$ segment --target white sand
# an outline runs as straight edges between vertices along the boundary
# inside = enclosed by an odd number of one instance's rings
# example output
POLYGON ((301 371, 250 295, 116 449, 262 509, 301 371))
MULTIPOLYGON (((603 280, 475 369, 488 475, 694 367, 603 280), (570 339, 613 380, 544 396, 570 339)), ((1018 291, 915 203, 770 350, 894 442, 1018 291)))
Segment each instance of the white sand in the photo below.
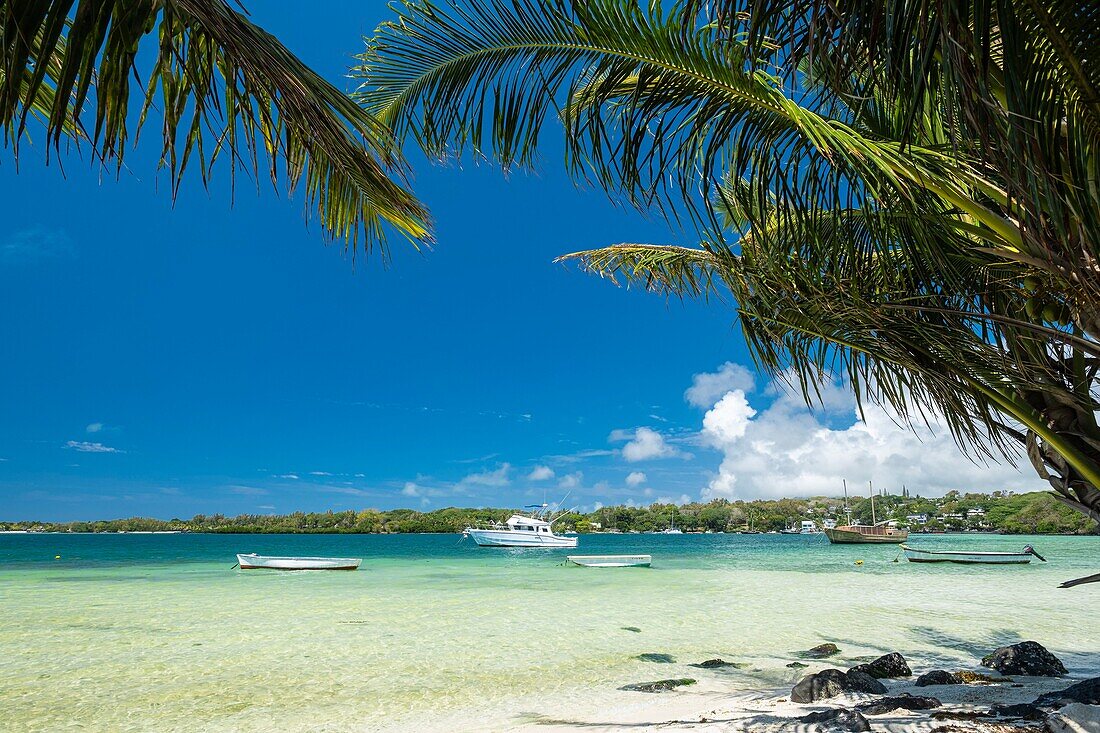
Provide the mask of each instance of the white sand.
MULTIPOLYGON (((597 733, 642 733, 650 731, 708 733, 720 731, 750 731, 762 733, 812 733, 820 728, 797 720, 809 713, 841 707, 849 708, 882 697, 870 695, 839 696, 819 703, 802 705, 788 701, 789 689, 777 690, 770 694, 734 692, 720 681, 701 679, 699 684, 664 693, 635 693, 639 701, 613 706, 601 711, 578 711, 576 718, 567 720, 531 719, 512 729, 518 733, 545 733, 582 730, 597 733)), ((929 733, 938 728, 991 733, 1014 730, 1019 721, 991 718, 978 721, 962 719, 933 719, 931 713, 962 712, 986 712, 991 705, 1030 702, 1042 693, 1067 687, 1079 679, 1018 677, 1004 683, 915 687, 915 677, 903 680, 883 680, 891 696, 906 692, 915 695, 936 697, 943 705, 930 711, 909 712, 902 710, 879 716, 867 716, 873 730, 894 733, 929 733)), ((816 666, 806 671, 819 671, 816 666)))

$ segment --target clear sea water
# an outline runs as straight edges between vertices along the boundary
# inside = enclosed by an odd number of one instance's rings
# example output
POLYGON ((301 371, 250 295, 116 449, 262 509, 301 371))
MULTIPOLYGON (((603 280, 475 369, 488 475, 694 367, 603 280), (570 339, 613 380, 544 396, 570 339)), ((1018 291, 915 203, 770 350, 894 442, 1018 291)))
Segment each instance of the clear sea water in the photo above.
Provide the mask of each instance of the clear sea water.
POLYGON ((609 710, 651 697, 616 689, 626 683, 690 675, 711 691, 772 690, 788 685, 801 674, 785 666, 797 651, 831 640, 844 650, 837 665, 897 650, 916 668, 973 666, 981 655, 1002 644, 1034 638, 1052 650, 1077 674, 1089 673, 1100 647, 1095 623, 1100 584, 1059 591, 1059 581, 1100 571, 1100 537, 1013 537, 966 535, 914 537, 911 545, 1015 550, 1030 542, 1051 562, 1011 567, 928 566, 895 561, 896 546, 831 546, 823 536, 756 535, 582 535, 578 553, 652 553, 652 569, 591 569, 562 565, 567 551, 482 549, 456 535, 0 535, 0 731, 217 731, 504 730, 524 723, 609 710), (359 572, 279 572, 231 570, 237 552, 364 557, 359 572), (700 670, 686 665, 715 657, 746 664, 742 669, 700 670), (670 654, 676 661, 664 665, 635 658, 644 653, 670 654))

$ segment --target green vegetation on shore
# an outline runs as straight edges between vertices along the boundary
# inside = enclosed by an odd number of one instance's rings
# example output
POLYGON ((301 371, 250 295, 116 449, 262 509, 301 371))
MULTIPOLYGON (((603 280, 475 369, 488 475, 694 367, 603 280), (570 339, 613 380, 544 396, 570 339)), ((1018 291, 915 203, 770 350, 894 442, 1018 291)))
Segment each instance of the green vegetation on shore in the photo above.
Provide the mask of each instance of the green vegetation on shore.
MULTIPOLYGON (((57 523, 32 521, 0 522, 0 530, 50 532, 106 532, 173 531, 225 533, 453 533, 478 522, 505 520, 514 510, 509 509, 452 507, 424 513, 409 509, 349 511, 279 515, 242 514, 235 517, 198 515, 190 519, 133 518, 97 521, 57 523)), ((1000 491, 988 494, 950 492, 943 498, 885 495, 875 497, 876 519, 893 519, 915 531, 984 531, 1017 534, 1085 534, 1095 532, 1094 524, 1045 492, 1018 494, 1000 491)), ((674 521, 683 531, 774 531, 805 519, 845 521, 843 499, 814 496, 807 499, 731 501, 720 499, 703 504, 602 507, 589 513, 565 512, 555 523, 557 528, 585 533, 596 531, 642 532, 663 530, 674 521)), ((853 519, 871 522, 871 500, 864 498, 850 500, 853 519)))

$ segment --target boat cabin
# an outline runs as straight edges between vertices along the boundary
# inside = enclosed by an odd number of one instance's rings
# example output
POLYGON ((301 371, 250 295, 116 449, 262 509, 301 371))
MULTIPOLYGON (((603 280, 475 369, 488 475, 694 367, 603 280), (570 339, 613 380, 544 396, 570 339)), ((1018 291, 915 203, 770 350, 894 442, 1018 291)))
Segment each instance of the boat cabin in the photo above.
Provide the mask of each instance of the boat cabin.
POLYGON ((506 524, 511 531, 535 532, 541 534, 552 534, 551 530, 550 523, 540 519, 518 515, 514 515, 507 520, 506 524))

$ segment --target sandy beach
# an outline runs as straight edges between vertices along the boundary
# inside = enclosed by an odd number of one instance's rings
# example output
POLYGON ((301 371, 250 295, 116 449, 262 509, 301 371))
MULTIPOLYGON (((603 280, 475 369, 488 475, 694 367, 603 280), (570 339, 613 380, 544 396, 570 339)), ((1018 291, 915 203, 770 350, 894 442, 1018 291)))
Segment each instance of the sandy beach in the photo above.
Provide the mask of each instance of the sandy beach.
MULTIPOLYGON (((546 733, 584 730, 596 733, 613 733, 617 731, 714 733, 729 731, 758 731, 762 733, 809 733, 831 729, 799 721, 808 714, 838 708, 853 708, 882 696, 861 694, 843 695, 813 704, 799 704, 789 701, 790 689, 776 689, 770 693, 734 691, 712 679, 681 690, 646 696, 651 698, 600 712, 590 711, 571 719, 540 719, 521 724, 513 729, 516 733, 546 733)), ((936 697, 943 705, 932 710, 912 712, 900 709, 884 715, 867 716, 873 730, 894 733, 930 733, 935 730, 972 731, 979 733, 1006 733, 1024 726, 1041 726, 1041 722, 997 718, 971 719, 974 714, 987 712, 992 705, 1011 705, 1031 702, 1040 694, 1063 689, 1080 680, 1100 673, 1100 667, 1091 674, 1060 678, 1017 677, 1000 684, 974 684, 915 687, 915 678, 884 681, 891 696, 905 694, 936 697)), ((802 671, 809 673, 825 669, 829 665, 814 665, 802 671)))

